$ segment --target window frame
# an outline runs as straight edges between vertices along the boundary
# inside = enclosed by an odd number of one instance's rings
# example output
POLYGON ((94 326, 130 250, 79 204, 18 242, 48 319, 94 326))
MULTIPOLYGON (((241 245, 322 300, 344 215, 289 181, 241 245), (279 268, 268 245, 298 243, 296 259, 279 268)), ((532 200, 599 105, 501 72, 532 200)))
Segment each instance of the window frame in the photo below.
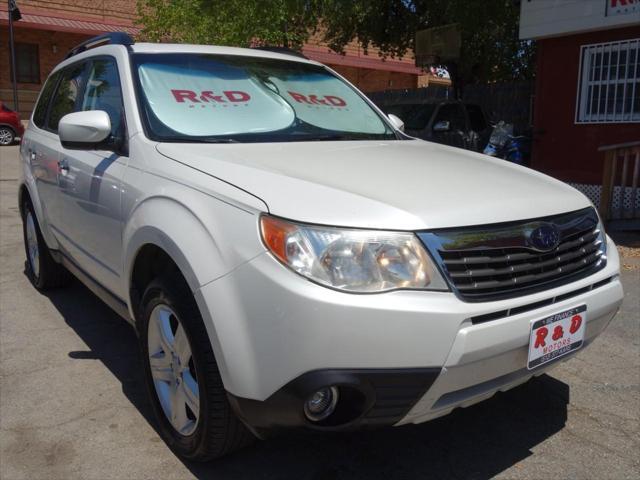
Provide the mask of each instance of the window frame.
POLYGON ((35 112, 35 107, 31 115, 31 124, 41 130, 52 134, 58 136, 58 131, 51 130, 48 126, 53 100, 57 94, 60 83, 65 71, 73 68, 80 64, 84 63, 83 74, 84 78, 74 106, 74 112, 79 110, 85 94, 86 86, 94 60, 107 60, 113 62, 116 68, 116 73, 121 95, 121 103, 123 118, 121 127, 122 141, 122 145, 113 151, 124 156, 128 155, 128 143, 129 135, 127 117, 127 113, 124 100, 124 89, 120 72, 120 66, 116 57, 112 55, 98 55, 90 57, 83 58, 51 72, 45 81, 36 101, 36 107, 38 106, 46 83, 55 76, 58 76, 55 80, 54 90, 47 104, 46 109, 43 126, 37 126, 33 120, 33 116, 35 112))
POLYGON ((622 40, 581 45, 579 55, 579 68, 578 73, 574 124, 579 125, 608 124, 623 124, 640 123, 640 111, 634 113, 633 106, 638 87, 636 85, 640 80, 638 72, 640 61, 640 37, 622 40), (602 93, 599 89, 597 105, 597 113, 586 113, 587 102, 594 98, 588 95, 589 83, 596 81, 588 79, 591 71, 591 58, 587 63, 586 59, 590 49, 594 50, 593 55, 597 55, 599 50, 602 56, 605 52, 609 54, 609 62, 607 66, 607 78, 606 83, 602 79, 602 59, 600 63, 600 79, 598 84, 601 90, 606 85, 605 104, 605 112, 600 113, 600 101, 602 93), (619 55, 623 44, 627 44, 627 59, 625 69, 627 76, 630 66, 629 53, 635 43, 636 56, 635 61, 636 70, 632 76, 626 78, 621 82, 619 76, 619 55), (631 101, 631 109, 628 113, 624 113, 624 100, 627 96, 623 96, 622 113, 616 113, 617 88, 621 83, 632 86, 631 101), (616 77, 613 81, 610 76, 612 66, 611 61, 611 53, 615 50, 618 54, 618 60, 616 64, 616 77), (609 90, 613 84, 615 86, 613 96, 613 113, 607 113, 609 96, 609 90), (609 115, 613 118, 608 119, 609 115))

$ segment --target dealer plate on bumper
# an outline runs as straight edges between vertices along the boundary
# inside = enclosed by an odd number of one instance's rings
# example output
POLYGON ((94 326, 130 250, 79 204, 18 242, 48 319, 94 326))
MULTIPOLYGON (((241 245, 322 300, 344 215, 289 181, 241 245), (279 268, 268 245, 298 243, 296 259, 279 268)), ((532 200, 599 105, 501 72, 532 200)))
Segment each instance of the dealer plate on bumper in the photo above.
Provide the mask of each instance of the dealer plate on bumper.
POLYGON ((586 322, 586 305, 583 305, 531 322, 531 327, 527 369, 532 370, 555 359, 570 353, 580 348, 583 344, 586 322))

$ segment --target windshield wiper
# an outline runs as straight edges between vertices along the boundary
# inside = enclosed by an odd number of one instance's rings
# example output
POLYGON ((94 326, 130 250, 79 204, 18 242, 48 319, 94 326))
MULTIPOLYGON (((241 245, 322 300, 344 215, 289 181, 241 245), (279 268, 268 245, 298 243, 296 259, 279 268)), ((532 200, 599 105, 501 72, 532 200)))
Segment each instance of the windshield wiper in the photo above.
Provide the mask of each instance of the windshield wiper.
POLYGON ((238 140, 230 138, 206 138, 202 139, 195 140, 197 141, 201 141, 204 143, 240 143, 238 140))
POLYGON ((301 141, 335 141, 348 139, 345 135, 333 134, 327 134, 325 135, 302 136, 300 138, 301 141))
MULTIPOLYGON (((300 136, 299 138, 295 138, 294 141, 351 141, 374 140, 388 140, 388 138, 380 138, 375 135, 359 134, 346 135, 340 134, 319 134, 321 135, 316 135, 300 136)), ((398 139, 394 135, 393 139, 398 139)))
POLYGON ((163 141, 167 141, 179 143, 214 143, 221 144, 240 143, 240 141, 232 138, 224 137, 201 137, 193 136, 195 137, 183 136, 179 136, 177 137, 171 138, 163 141))

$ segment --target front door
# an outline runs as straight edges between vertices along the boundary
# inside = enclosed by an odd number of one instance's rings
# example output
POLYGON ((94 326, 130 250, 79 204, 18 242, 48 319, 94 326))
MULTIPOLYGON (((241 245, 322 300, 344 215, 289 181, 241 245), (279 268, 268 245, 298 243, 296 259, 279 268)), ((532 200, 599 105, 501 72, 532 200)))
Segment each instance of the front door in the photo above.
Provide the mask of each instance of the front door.
POLYGON ((114 146, 115 151, 99 150, 74 150, 62 148, 60 157, 61 173, 58 184, 62 210, 64 214, 59 228, 62 234, 61 242, 75 263, 103 286, 120 297, 121 256, 122 242, 121 199, 122 181, 129 159, 124 149, 126 132, 121 86, 116 63, 112 57, 99 57, 91 62, 87 69, 87 81, 78 104, 78 111, 101 110, 109 115, 112 128, 109 143, 114 146))

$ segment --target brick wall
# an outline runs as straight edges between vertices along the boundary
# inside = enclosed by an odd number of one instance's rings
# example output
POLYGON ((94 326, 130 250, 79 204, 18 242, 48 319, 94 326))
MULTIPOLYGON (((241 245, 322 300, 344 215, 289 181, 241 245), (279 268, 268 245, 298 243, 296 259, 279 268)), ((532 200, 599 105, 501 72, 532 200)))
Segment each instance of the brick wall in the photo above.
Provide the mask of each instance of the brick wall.
POLYGON ((404 73, 342 66, 329 64, 330 67, 344 77, 363 91, 367 92, 396 89, 413 89, 418 87, 418 76, 404 73))
MULTIPOLYGON (((353 83, 360 89, 366 92, 397 89, 411 89, 416 88, 420 85, 428 85, 428 75, 422 75, 365 68, 359 68, 341 65, 336 65, 326 62, 329 66, 353 83)), ((370 46, 365 52, 355 39, 344 47, 344 56, 351 57, 381 59, 379 49, 370 46)), ((328 44, 322 40, 322 32, 320 31, 311 36, 306 45, 320 48, 330 51, 328 44)), ((394 62, 399 62, 410 66, 414 65, 413 51, 409 50, 404 57, 389 59, 394 62)))
POLYGON ((92 18, 96 20, 126 20, 130 21, 136 19, 137 4, 136 0, 18 0, 18 7, 27 11, 30 9, 46 10, 50 13, 77 14, 87 18, 92 18))
MULTIPOLYGON (((368 57, 376 59, 381 58, 379 49, 371 46, 367 49, 366 53, 356 40, 353 40, 344 47, 344 54, 348 56, 359 57, 368 57)), ((328 44, 322 40, 322 32, 320 31, 312 35, 306 45, 328 48, 326 49, 329 50, 328 44)), ((389 59, 399 62, 405 63, 409 65, 414 65, 414 59, 413 50, 408 50, 404 57, 389 59)))
MULTIPOLYGON (((43 82, 54 67, 63 60, 69 50, 90 36, 61 32, 46 31, 27 29, 14 29, 15 43, 29 43, 38 45, 39 55, 40 81, 43 82)), ((2 66, 6 64, 7 68, 0 68, 0 101, 13 105, 13 95, 11 90, 9 37, 8 27, 0 26, 0 52, 2 66)), ((18 97, 22 117, 27 118, 30 113, 42 84, 18 83, 18 97)))

